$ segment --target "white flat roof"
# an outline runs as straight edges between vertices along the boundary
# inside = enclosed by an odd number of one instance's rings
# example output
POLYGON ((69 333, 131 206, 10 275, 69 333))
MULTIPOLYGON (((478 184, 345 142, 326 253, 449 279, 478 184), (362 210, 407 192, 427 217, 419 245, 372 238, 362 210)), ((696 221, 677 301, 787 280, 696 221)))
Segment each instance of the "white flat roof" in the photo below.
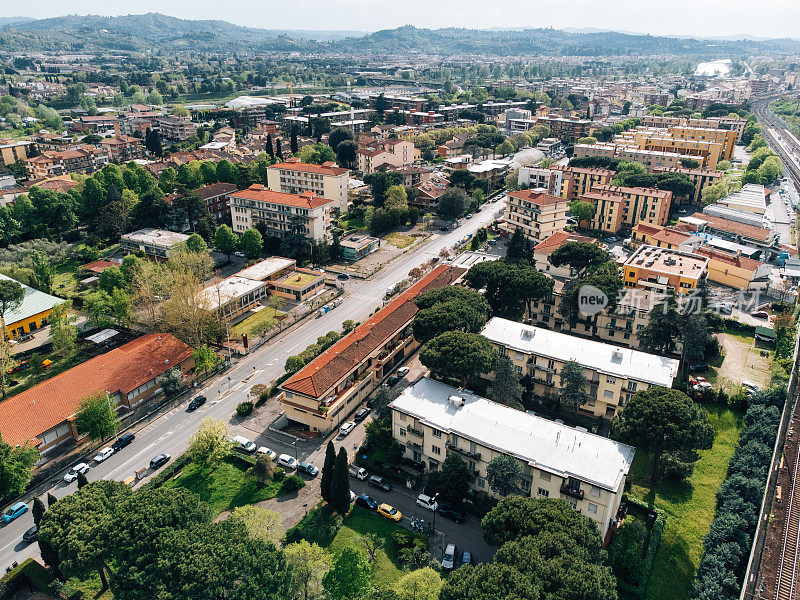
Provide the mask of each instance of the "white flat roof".
POLYGON ((265 282, 246 278, 235 275, 214 284, 209 285, 198 294, 198 299, 207 301, 204 307, 208 310, 216 310, 228 304, 228 303, 266 286, 265 282))
POLYGON ((169 248, 176 244, 184 242, 191 236, 171 231, 151 228, 138 230, 121 236, 121 239, 130 241, 134 243, 169 248))
POLYGON ((295 266, 295 260, 281 257, 274 256, 263 260, 255 264, 240 271, 236 275, 239 277, 253 280, 266 281, 280 271, 286 268, 295 266))
POLYGON ((424 377, 405 391, 389 405, 436 429, 462 437, 504 453, 513 455, 535 467, 564 477, 573 476, 587 483, 613 491, 618 490, 630 468, 635 452, 635 447, 617 442, 508 407, 424 377), (464 405, 459 407, 449 402, 448 398, 454 395, 464 398, 464 405))
POLYGON ((522 353, 542 356, 563 362, 573 360, 586 367, 612 376, 635 380, 666 387, 670 387, 678 371, 678 360, 569 335, 500 318, 494 317, 485 326, 481 334, 491 341, 522 353))

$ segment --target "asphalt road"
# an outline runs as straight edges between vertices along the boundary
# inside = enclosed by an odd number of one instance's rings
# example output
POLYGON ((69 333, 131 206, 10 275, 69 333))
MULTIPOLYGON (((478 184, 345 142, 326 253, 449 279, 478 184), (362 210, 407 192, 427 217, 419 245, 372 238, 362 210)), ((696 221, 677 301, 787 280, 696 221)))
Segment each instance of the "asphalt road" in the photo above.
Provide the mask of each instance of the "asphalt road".
MULTIPOLYGON (((470 219, 463 219, 458 228, 446 233, 435 233, 419 248, 400 256, 368 280, 352 279, 346 282, 342 304, 321 317, 312 319, 286 332, 239 361, 234 368, 196 392, 209 398, 209 402, 195 412, 185 413, 187 401, 150 423, 137 433, 134 442, 102 463, 92 465, 86 476, 90 481, 101 479, 124 480, 140 468, 148 465, 151 458, 164 451, 175 458, 183 452, 202 418, 210 416, 228 421, 236 435, 235 406, 247 398, 249 389, 256 384, 268 384, 281 375, 286 358, 301 351, 320 336, 332 330, 341 330, 344 320, 364 321, 384 297, 387 288, 406 278, 410 270, 438 256, 442 248, 450 248, 462 237, 493 221, 502 207, 500 202, 486 203, 481 211, 470 219)), ((22 535, 33 523, 30 511, 9 524, 0 524, 0 570, 18 560, 39 556, 38 545, 21 542, 22 535)), ((293 447, 290 438, 267 432, 254 441, 268 444, 278 453, 284 452, 304 458, 320 446, 320 441, 302 442, 293 447)), ((57 498, 75 492, 77 483, 68 484, 59 478, 50 490, 57 498)), ((25 501, 31 506, 32 498, 26 496, 25 501)))

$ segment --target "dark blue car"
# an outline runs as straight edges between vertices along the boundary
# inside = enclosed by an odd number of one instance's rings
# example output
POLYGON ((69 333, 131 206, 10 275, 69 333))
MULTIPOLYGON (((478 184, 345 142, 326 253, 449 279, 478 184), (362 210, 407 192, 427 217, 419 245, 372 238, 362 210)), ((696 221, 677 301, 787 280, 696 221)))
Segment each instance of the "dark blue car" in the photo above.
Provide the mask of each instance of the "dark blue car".
POLYGON ((369 496, 365 494, 362 494, 357 497, 355 501, 355 505, 366 509, 372 511, 376 511, 378 507, 378 503, 369 496))

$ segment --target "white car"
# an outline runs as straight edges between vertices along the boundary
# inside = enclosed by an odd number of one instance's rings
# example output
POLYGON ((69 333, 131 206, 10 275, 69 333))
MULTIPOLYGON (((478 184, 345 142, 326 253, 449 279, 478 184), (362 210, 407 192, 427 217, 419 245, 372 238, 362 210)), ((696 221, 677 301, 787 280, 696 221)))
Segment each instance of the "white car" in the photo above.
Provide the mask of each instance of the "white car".
POLYGON ((344 437, 348 435, 356 427, 356 423, 353 421, 346 421, 340 428, 340 435, 344 437))
POLYGON ((269 459, 274 461, 277 457, 277 453, 266 446, 262 446, 257 449, 257 453, 262 455, 266 455, 269 459))
POLYGON ((74 481, 78 478, 78 474, 81 473, 85 474, 89 469, 89 465, 85 463, 78 463, 67 472, 64 477, 64 481, 68 483, 74 481))
POLYGON ((104 461, 114 453, 114 449, 110 447, 106 447, 101 449, 98 454, 94 457, 94 461, 99 463, 104 461))
POLYGON ((403 366, 398 369, 396 373, 401 378, 406 376, 410 370, 410 368, 406 366, 403 366))
POLYGON ((295 470, 297 469, 299 463, 296 459, 286 454, 281 454, 278 458, 277 462, 279 466, 290 469, 295 470))
POLYGON ((438 503, 431 497, 424 494, 420 494, 416 500, 416 504, 422 507, 435 512, 438 510, 438 503))

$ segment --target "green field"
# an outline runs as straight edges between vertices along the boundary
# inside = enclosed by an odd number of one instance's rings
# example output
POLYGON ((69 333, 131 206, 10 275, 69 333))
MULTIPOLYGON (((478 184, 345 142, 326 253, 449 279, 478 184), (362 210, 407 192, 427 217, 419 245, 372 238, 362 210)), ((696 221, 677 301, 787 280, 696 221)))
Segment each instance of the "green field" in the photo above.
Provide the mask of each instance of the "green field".
POLYGON ((742 416, 726 408, 706 405, 710 421, 716 430, 716 438, 711 449, 701 452, 690 479, 680 483, 668 482, 659 484, 654 493, 649 486, 651 459, 647 453, 637 451, 630 473, 633 482, 631 494, 667 512, 667 520, 661 544, 655 558, 645 600, 686 600, 689 596, 695 572, 702 555, 704 538, 714 517, 716 502, 715 495, 726 475, 728 463, 737 445, 742 425, 742 416))
POLYGON ((247 333, 249 338, 260 334, 264 328, 268 328, 275 324, 276 317, 285 314, 270 307, 264 307, 259 311, 236 324, 231 330, 231 334, 236 338, 241 338, 242 333, 247 333))
POLYGON ((405 235, 397 233, 391 233, 385 237, 385 241, 399 249, 403 249, 413 244, 419 238, 409 235, 405 235))

